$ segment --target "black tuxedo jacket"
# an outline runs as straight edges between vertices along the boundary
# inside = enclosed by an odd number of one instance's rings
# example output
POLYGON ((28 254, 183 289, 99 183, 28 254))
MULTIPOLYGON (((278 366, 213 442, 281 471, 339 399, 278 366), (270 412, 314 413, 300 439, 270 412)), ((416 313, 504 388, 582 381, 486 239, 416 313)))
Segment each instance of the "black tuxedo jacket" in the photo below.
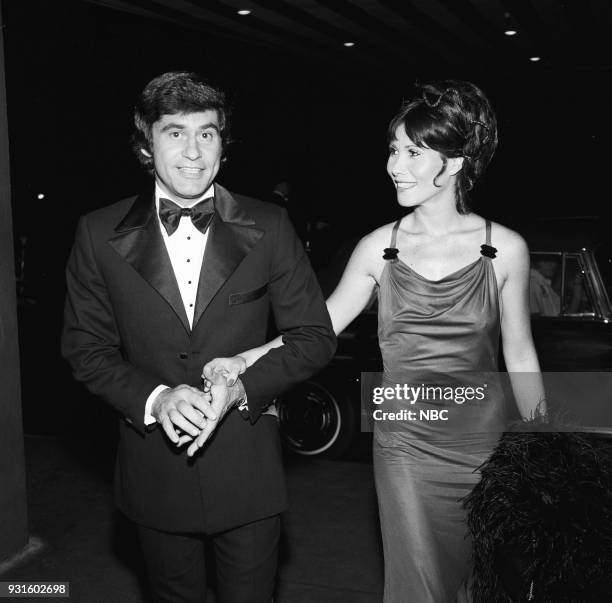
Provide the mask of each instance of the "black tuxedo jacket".
POLYGON ((217 532, 281 512, 287 505, 276 418, 260 413, 277 394, 310 376, 329 361, 335 349, 335 338, 320 289, 305 253, 283 209, 229 192, 215 183, 216 216, 211 224, 199 281, 193 326, 191 330, 156 217, 153 191, 127 199, 84 216, 78 225, 75 242, 67 267, 67 295, 62 350, 77 379, 108 402, 122 415, 115 485, 117 505, 135 521, 160 530, 217 532), (236 409, 227 414, 212 438, 193 460, 187 457, 185 449, 176 450, 161 429, 147 430, 144 425, 144 407, 149 394, 160 384, 174 386, 184 383, 200 387, 202 366, 213 357, 233 355, 265 342, 270 310, 286 345, 269 352, 241 376, 248 396, 250 420, 245 420, 236 409))

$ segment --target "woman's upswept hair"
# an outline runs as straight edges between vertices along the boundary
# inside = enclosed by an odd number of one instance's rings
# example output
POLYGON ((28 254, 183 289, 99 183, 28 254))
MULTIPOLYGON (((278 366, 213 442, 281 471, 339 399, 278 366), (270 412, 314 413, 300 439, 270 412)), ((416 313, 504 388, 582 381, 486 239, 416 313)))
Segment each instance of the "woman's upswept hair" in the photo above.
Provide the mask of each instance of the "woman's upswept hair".
POLYGON ((138 159, 147 170, 152 173, 154 165, 153 158, 145 155, 140 151, 145 150, 152 156, 152 125, 164 115, 201 112, 215 109, 218 117, 224 158, 230 139, 229 109, 224 93, 206 82, 195 73, 183 71, 166 72, 151 80, 142 91, 134 110, 134 122, 135 128, 132 138, 132 145, 138 159))
POLYGON ((464 157, 463 166, 457 175, 456 188, 457 209, 462 215, 469 212, 468 193, 485 170, 492 158, 498 143, 496 117, 487 98, 479 88, 470 82, 450 80, 446 80, 437 83, 418 85, 419 93, 415 98, 404 103, 399 111, 389 124, 388 138, 391 143, 396 137, 397 128, 403 126, 407 135, 415 145, 432 149, 440 153, 443 160, 443 168, 434 180, 434 184, 446 167, 448 158, 464 157))

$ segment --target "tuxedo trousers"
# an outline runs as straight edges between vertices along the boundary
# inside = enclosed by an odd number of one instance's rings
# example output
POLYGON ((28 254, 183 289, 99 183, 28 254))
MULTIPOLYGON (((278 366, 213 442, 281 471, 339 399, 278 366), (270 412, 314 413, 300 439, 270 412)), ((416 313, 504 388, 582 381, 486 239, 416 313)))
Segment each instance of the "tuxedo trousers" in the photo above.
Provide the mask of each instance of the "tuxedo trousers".
POLYGON ((138 533, 144 556, 152 602, 158 603, 202 603, 206 601, 205 540, 210 537, 214 549, 217 579, 217 603, 270 603, 274 592, 280 532, 280 516, 276 515, 213 535, 168 533, 137 525, 138 533))

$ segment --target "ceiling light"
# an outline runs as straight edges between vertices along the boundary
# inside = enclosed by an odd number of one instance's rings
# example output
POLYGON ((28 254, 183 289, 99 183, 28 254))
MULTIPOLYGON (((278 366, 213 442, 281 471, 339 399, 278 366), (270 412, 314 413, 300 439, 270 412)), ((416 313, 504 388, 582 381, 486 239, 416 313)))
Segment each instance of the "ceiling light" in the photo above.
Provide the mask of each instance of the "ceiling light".
POLYGON ((517 34, 519 29, 516 21, 512 15, 508 11, 504 15, 504 34, 507 36, 513 36, 517 34))
POLYGON ((537 62, 541 60, 541 57, 537 56, 533 56, 528 59, 532 62, 537 62))
POLYGON ((252 12, 249 10, 238 10, 237 13, 242 16, 245 16, 250 14, 252 12))
POLYGON ((346 47, 352 47, 356 44, 353 42, 344 42, 343 46, 344 45, 346 47))
POLYGON ((45 198, 45 197, 44 193, 40 193, 37 195, 37 199, 41 200, 45 198))

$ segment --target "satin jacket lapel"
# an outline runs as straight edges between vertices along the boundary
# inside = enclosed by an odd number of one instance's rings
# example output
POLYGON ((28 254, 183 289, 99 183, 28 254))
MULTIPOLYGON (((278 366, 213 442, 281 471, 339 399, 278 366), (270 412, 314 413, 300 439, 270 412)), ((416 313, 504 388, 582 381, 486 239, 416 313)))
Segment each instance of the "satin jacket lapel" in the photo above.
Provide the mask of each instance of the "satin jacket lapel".
POLYGON ((127 262, 165 299, 175 312, 186 330, 190 331, 188 320, 169 256, 155 217, 154 191, 150 190, 137 197, 129 211, 115 229, 117 234, 108 241, 121 257, 127 262))
POLYGON ((236 201, 229 192, 215 183, 215 202, 216 214, 209 231, 207 243, 199 280, 193 324, 194 329, 206 309, 218 291, 263 235, 264 231, 255 227, 255 222, 236 201))

